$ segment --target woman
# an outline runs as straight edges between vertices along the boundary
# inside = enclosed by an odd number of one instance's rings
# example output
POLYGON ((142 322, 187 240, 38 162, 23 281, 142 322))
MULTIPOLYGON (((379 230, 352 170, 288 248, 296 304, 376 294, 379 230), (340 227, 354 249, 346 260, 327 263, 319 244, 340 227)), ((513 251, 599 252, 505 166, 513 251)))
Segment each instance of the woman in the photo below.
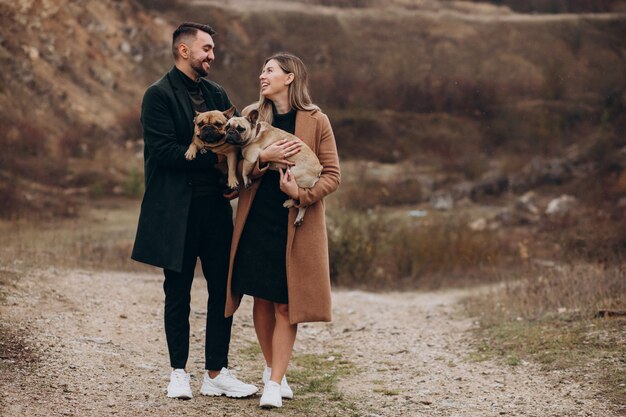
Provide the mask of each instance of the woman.
POLYGON ((261 407, 282 407, 282 398, 292 398, 293 394, 285 377, 296 336, 298 322, 331 321, 331 302, 327 240, 323 198, 337 189, 340 181, 339 163, 334 136, 328 118, 311 100, 308 92, 306 67, 298 57, 288 53, 278 53, 265 60, 260 77, 260 97, 258 102, 243 110, 244 115, 254 108, 259 110, 259 119, 294 134, 315 152, 324 168, 318 182, 311 189, 299 189, 289 169, 277 171, 268 170, 269 162, 288 163, 287 158, 297 153, 302 145, 298 142, 281 141, 263 150, 252 173, 253 186, 240 192, 231 250, 226 309, 226 317, 234 314, 244 293, 254 297, 253 318, 256 332, 266 364, 263 376, 265 387, 260 402, 261 407), (298 206, 307 206, 304 222, 297 228, 293 225, 298 208, 285 209, 282 205, 287 198, 296 199, 298 206))

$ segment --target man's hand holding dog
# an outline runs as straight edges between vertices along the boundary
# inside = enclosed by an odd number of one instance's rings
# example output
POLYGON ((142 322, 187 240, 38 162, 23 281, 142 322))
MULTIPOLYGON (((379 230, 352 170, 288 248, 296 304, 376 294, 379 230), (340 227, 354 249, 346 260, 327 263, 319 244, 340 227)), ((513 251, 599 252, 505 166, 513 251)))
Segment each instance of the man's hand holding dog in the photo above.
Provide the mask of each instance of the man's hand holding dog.
POLYGON ((300 200, 299 199, 299 189, 294 177, 289 168, 284 170, 279 168, 280 176, 280 189, 291 198, 296 201, 300 200))
POLYGON ((288 141, 287 139, 283 139, 274 143, 262 150, 259 156, 259 164, 262 165, 270 162, 281 163, 293 167, 294 163, 286 159, 300 152, 303 142, 296 140, 288 141))

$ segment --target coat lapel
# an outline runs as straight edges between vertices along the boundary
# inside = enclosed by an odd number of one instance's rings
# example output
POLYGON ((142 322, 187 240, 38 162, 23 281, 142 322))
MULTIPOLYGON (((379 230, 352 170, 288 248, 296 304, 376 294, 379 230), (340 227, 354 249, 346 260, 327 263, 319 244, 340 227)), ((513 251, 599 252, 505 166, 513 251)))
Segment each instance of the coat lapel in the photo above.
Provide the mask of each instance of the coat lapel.
POLYGON ((190 99, 187 91, 178 73, 176 67, 173 67, 168 74, 168 77, 176 98, 184 112, 185 118, 188 122, 189 126, 189 131, 193 131, 193 124, 194 114, 190 99))
POLYGON ((296 122, 295 135, 299 138, 315 152, 316 152, 315 134, 316 134, 316 120, 311 116, 312 112, 308 111, 302 111, 298 110, 296 114, 296 122))

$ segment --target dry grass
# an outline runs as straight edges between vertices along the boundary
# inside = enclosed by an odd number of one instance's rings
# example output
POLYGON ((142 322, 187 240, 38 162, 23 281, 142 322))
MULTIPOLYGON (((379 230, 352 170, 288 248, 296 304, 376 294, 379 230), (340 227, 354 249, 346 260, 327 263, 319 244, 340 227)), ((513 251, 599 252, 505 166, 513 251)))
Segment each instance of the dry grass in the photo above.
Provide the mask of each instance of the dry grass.
POLYGON ((524 360, 537 362, 546 370, 561 370, 577 378, 589 375, 600 383, 602 393, 617 404, 624 404, 626 400, 626 361, 626 318, 596 318, 599 310, 626 311, 626 267, 622 265, 606 267, 595 265, 576 265, 528 270, 520 280, 507 282, 502 290, 468 301, 470 314, 480 317, 480 325, 473 359, 480 360, 496 357, 514 367, 524 360))
POLYGON ((626 310, 626 265, 609 266, 589 265, 568 265, 528 270, 521 279, 507 282, 504 292, 495 307, 500 311, 496 316, 515 317, 522 317, 526 319, 539 319, 543 317, 565 312, 574 312, 583 316, 592 317, 597 311, 609 309, 626 310))
POLYGON ((329 241, 331 260, 331 275, 335 283, 342 286, 379 289, 418 288, 435 288, 448 285, 463 285, 473 282, 494 280, 497 268, 509 263, 512 252, 497 233, 490 231, 475 231, 468 228, 466 219, 452 218, 432 213, 426 222, 409 218, 405 212, 392 212, 380 210, 358 211, 352 210, 330 212, 329 227, 329 241))
POLYGON ((596 13, 617 12, 626 10, 626 4, 621 0, 567 0, 569 1, 556 0, 465 0, 461 1, 484 2, 488 2, 509 7, 517 12, 526 13, 596 13))
POLYGON ((89 126, 69 125, 57 135, 42 129, 34 120, 10 120, 0 117, 0 130, 7 132, 0 137, 0 147, 5 150, 0 156, 0 219, 67 217, 76 215, 77 196, 106 197, 113 195, 140 197, 143 192, 142 141, 136 138, 138 121, 136 112, 124 117, 120 116, 120 132, 116 134, 89 126), (121 137, 132 138, 121 144, 121 137))
POLYGON ((626 211, 617 209, 611 214, 607 211, 595 207, 584 211, 582 215, 574 219, 570 218, 563 219, 561 224, 554 222, 544 225, 543 233, 546 240, 550 239, 556 242, 562 253, 562 258, 566 260, 577 259, 593 262, 599 261, 618 265, 624 261, 624 255, 626 247, 626 211))
POLYGON ((49 220, 22 220, 10 222, 0 222, 0 262, 6 267, 26 268, 33 267, 43 268, 54 267, 86 268, 116 270, 140 270, 144 267, 130 259, 130 254, 134 237, 138 215, 138 201, 118 200, 101 201, 96 207, 87 207, 82 210, 81 216, 74 218, 64 218, 49 220))

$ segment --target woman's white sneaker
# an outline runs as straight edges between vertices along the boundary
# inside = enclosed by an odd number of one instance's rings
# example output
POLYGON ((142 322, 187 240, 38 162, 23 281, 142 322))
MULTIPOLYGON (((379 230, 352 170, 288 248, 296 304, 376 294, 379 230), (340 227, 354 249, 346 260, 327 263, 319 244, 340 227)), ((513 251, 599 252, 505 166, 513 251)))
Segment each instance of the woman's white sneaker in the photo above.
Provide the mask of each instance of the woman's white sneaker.
POLYGON ((188 373, 186 373, 184 369, 176 369, 171 372, 170 377, 170 382, 167 388, 167 396, 171 398, 188 399, 192 399, 192 391, 190 385, 190 377, 188 373))
MULTIPOLYGON (((293 399, 293 392, 287 382, 286 376, 283 376, 281 383, 281 397, 288 399, 293 399)), ((271 375, 271 368, 266 366, 265 367, 262 380, 265 385, 270 379, 271 375)))
POLYGON ((281 388, 280 384, 270 380, 265 384, 264 388, 263 393, 260 400, 260 407, 267 408, 277 408, 282 407, 281 388))

